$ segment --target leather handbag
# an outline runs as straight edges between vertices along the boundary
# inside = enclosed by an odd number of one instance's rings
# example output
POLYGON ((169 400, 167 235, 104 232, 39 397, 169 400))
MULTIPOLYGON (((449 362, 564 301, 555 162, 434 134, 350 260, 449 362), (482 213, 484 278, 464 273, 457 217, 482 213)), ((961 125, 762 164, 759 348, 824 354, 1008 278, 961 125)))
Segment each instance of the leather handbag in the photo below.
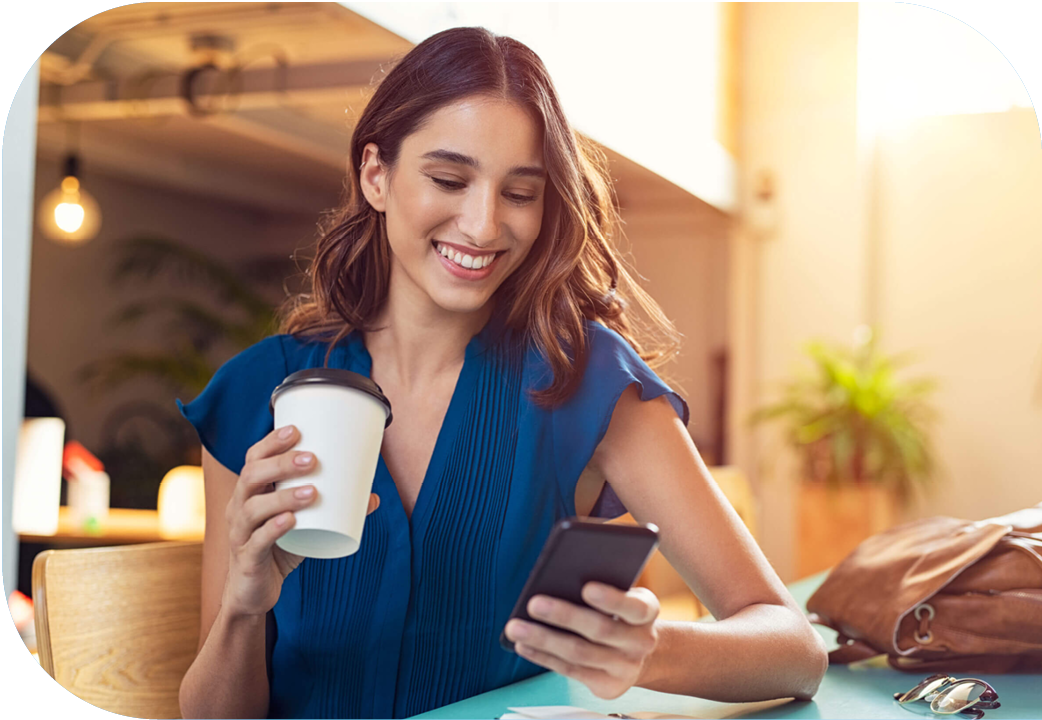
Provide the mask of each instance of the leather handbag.
POLYGON ((1042 503, 1007 515, 976 521, 938 516, 902 524, 867 539, 835 567, 807 603, 809 620, 836 630, 840 647, 830 653, 830 664, 843 664, 885 654, 891 667, 910 672, 937 670, 989 672, 1042 671, 1042 503))

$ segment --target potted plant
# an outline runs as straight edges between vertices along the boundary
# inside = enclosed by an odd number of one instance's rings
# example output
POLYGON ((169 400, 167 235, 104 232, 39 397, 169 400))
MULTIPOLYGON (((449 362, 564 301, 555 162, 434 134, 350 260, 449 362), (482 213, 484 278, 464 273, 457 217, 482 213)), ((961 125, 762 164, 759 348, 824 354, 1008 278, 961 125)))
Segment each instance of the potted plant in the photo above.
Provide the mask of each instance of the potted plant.
POLYGON ((190 427, 172 408, 174 393, 189 400, 203 390, 219 366, 231 356, 270 335, 276 328, 277 297, 302 283, 294 262, 285 255, 261 256, 236 263, 234 269, 208 255, 164 237, 137 237, 120 242, 116 249, 112 285, 119 288, 133 280, 154 285, 163 275, 172 281, 173 292, 143 300, 130 301, 109 320, 113 327, 165 320, 165 344, 152 350, 127 349, 88 363, 80 368, 79 378, 94 394, 109 390, 141 376, 160 383, 171 392, 169 403, 163 408, 141 398, 115 408, 105 423, 104 444, 96 453, 112 470, 113 494, 131 503, 151 502, 154 508, 156 488, 164 473, 176 464, 199 464, 199 445, 190 427), (146 482, 151 483, 148 488, 137 487, 146 482))
POLYGON ((196 395, 204 388, 221 362, 237 352, 263 339, 274 330, 276 323, 276 303, 267 298, 264 291, 276 287, 280 289, 293 272, 294 265, 284 255, 259 257, 239 263, 235 270, 208 255, 166 238, 138 237, 118 244, 112 282, 114 287, 120 287, 130 280, 154 283, 162 274, 177 280, 178 291, 172 295, 130 302, 109 321, 116 327, 167 316, 167 346, 158 352, 128 351, 89 363, 81 369, 80 378, 95 388, 111 388, 139 376, 151 377, 176 390, 196 395), (206 294, 219 303, 221 310, 215 311, 199 300, 206 294), (214 346, 222 346, 227 349, 215 360, 211 357, 214 346))
POLYGON ((855 548, 864 539, 891 526, 917 489, 929 490, 933 484, 934 456, 928 429, 937 416, 929 401, 937 382, 927 378, 899 379, 896 371, 910 362, 909 353, 887 357, 880 353, 873 330, 862 325, 851 348, 814 340, 805 347, 815 371, 785 384, 780 400, 753 413, 751 423, 782 422, 785 440, 799 455, 803 471, 798 500, 798 572, 801 577, 831 567, 855 548))

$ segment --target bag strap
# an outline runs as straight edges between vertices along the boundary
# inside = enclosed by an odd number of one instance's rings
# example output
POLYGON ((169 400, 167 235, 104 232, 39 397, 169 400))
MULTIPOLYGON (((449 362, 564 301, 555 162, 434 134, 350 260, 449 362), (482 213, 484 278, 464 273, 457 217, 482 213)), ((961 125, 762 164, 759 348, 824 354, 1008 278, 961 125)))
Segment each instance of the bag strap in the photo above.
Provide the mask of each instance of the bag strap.
POLYGON ((848 664, 875 657, 884 654, 862 640, 853 640, 847 639, 848 642, 829 652, 829 661, 830 665, 848 664))
POLYGON ((945 659, 926 660, 902 657, 888 656, 888 662, 891 667, 902 672, 915 673, 935 671, 943 671, 949 674, 970 672, 974 673, 1001 674, 1013 672, 1026 672, 1033 673, 1042 671, 1042 656, 1034 655, 971 655, 945 659))
POLYGON ((807 618, 811 623, 828 627, 837 632, 837 640, 839 647, 829 652, 829 665, 844 665, 887 654, 887 662, 893 668, 902 672, 913 673, 936 671, 944 671, 950 673, 967 672, 1000 674, 1014 672, 1042 673, 1042 655, 970 655, 951 658, 926 660, 919 658, 901 657, 888 654, 875 648, 863 640, 849 638, 825 618, 816 613, 808 613, 807 618))
POLYGON ((868 659, 886 653, 882 652, 860 639, 852 639, 844 635, 841 630, 835 627, 828 621, 817 613, 807 613, 807 619, 812 623, 831 628, 838 633, 837 640, 841 646, 829 652, 829 665, 841 665, 868 659))

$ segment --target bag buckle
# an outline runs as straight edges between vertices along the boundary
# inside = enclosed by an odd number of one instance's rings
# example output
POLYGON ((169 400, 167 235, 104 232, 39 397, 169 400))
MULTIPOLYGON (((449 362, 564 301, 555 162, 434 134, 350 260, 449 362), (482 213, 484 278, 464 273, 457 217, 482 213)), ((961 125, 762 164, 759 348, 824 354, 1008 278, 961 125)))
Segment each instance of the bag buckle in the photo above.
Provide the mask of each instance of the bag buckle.
POLYGON ((929 623, 935 616, 935 609, 929 603, 922 603, 914 608, 914 616, 919 622, 919 627, 913 635, 914 640, 921 645, 931 644, 933 638, 932 633, 929 629, 929 623), (925 610, 926 614, 925 616, 920 613, 925 610))

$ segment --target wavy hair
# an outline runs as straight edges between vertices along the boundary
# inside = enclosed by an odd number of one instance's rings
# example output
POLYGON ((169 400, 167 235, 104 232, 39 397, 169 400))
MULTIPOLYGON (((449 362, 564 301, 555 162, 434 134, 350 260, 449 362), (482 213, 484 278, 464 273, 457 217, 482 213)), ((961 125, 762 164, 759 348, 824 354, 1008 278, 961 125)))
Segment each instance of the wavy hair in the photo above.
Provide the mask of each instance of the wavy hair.
POLYGON ((506 327, 515 329, 545 357, 553 372, 551 385, 533 393, 533 401, 544 407, 556 407, 575 391, 585 368, 589 345, 582 319, 596 320, 620 334, 653 369, 667 363, 677 352, 680 335, 653 299, 634 281, 614 244, 622 230, 605 153, 590 140, 575 132, 567 122, 554 86, 540 58, 523 43, 476 26, 445 30, 428 38, 404 55, 379 83, 353 130, 344 201, 319 224, 319 235, 307 274, 311 292, 291 297, 279 312, 279 331, 303 338, 334 335, 327 353, 353 329, 369 332, 388 295, 391 261, 384 216, 369 205, 361 191, 359 173, 363 150, 369 142, 379 146, 381 163, 394 168, 403 142, 433 112, 465 97, 481 95, 514 101, 527 110, 542 128, 544 161, 548 178, 541 231, 525 260, 499 287, 491 300, 506 327))

